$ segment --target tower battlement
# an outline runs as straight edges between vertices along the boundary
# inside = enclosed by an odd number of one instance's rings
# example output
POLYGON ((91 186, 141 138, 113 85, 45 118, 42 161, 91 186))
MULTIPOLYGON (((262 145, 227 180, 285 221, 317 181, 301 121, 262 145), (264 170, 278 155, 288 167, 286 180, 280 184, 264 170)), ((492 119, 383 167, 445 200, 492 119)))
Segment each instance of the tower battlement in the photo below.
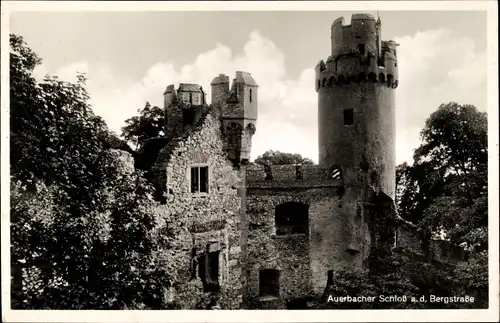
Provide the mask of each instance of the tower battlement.
POLYGON ((385 84, 393 89, 398 86, 398 77, 397 58, 396 47, 399 45, 393 41, 381 41, 381 24, 380 19, 376 20, 371 14, 353 14, 350 25, 344 25, 345 21, 343 17, 336 19, 331 26, 331 54, 326 61, 321 60, 317 65, 315 69, 316 75, 316 90, 337 84, 341 85, 345 83, 354 83, 366 80, 385 84), (333 82, 328 83, 329 79, 333 82))

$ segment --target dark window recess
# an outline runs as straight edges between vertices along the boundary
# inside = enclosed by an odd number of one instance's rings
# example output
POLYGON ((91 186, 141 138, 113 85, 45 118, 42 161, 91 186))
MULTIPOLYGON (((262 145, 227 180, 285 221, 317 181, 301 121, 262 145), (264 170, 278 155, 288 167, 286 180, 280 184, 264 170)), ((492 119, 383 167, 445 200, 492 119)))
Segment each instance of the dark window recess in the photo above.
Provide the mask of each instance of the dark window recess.
POLYGON ((303 177, 302 170, 300 165, 296 165, 296 179, 303 179, 303 177))
POLYGON ((252 102, 252 89, 250 89, 249 92, 249 102, 252 102))
POLYGON ((263 297, 268 296, 275 297, 279 297, 279 278, 280 274, 278 270, 274 269, 265 269, 260 271, 259 276, 259 282, 260 296, 263 297))
POLYGON ((187 109, 183 109, 183 126, 185 126, 192 125, 194 122, 194 109, 192 108, 185 108, 187 109))
POLYGON ((352 125, 353 123, 353 110, 351 109, 346 109, 343 111, 344 117, 344 125, 352 125))
POLYGON ((365 55, 366 51, 365 53, 365 44, 358 44, 358 48, 361 55, 365 55))
POLYGON ((328 270, 327 275, 327 285, 333 285, 333 270, 328 270))
POLYGON ((288 202, 277 206, 275 210, 275 215, 276 235, 299 234, 308 234, 309 230, 308 215, 308 205, 296 202, 288 202))
POLYGON ((207 165, 202 167, 191 167, 191 193, 208 193, 208 169, 207 165))
POLYGON ((189 93, 189 103, 192 104, 193 103, 192 98, 192 93, 189 93))
POLYGON ((220 287, 219 280, 219 251, 215 252, 211 252, 205 253, 199 257, 198 262, 198 272, 199 276, 202 281, 204 289, 204 292, 215 292, 219 291, 220 287))

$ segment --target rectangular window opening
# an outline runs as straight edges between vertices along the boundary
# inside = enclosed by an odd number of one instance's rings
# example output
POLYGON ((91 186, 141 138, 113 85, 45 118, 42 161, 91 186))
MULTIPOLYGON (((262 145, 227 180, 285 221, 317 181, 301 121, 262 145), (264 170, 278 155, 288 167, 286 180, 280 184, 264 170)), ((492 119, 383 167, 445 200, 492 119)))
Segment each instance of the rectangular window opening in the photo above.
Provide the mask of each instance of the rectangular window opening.
POLYGON ((365 55, 365 44, 358 44, 358 48, 361 55, 365 55))
POLYGON ((260 297, 279 297, 279 280, 280 272, 275 269, 264 269, 259 272, 259 281, 260 297))
POLYGON ((194 122, 194 109, 192 108, 186 108, 182 110, 183 118, 183 126, 192 125, 194 122))
POLYGON ((191 193, 208 193, 208 186, 209 177, 208 166, 201 166, 199 167, 191 167, 190 174, 190 179, 191 193))
POLYGON ((327 285, 332 285, 333 283, 333 270, 328 270, 327 275, 327 285))
POLYGON ((353 123, 353 109, 346 109, 343 111, 344 115, 344 125, 352 125, 353 123))
POLYGON ((212 252, 205 253, 199 257, 199 265, 198 270, 200 279, 202 280, 204 292, 215 292, 219 291, 220 287, 219 280, 219 257, 220 251, 212 252))

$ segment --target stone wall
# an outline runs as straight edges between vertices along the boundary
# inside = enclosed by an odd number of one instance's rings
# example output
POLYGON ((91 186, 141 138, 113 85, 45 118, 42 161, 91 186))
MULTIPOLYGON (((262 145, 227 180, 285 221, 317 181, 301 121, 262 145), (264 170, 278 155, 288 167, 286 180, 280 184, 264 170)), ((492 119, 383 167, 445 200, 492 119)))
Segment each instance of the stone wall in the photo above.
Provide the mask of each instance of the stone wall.
MULTIPOLYGON (((176 273, 177 280, 173 294, 180 294, 194 280, 200 279, 193 262, 206 252, 219 251, 219 282, 225 293, 234 294, 241 300, 240 240, 239 219, 240 198, 236 192, 240 182, 237 171, 234 170, 222 148, 223 143, 218 115, 216 109, 212 109, 202 119, 202 123, 182 138, 170 144, 162 151, 155 167, 157 172, 164 173, 162 186, 166 195, 166 203, 157 210, 164 226, 174 228, 174 239, 169 250, 165 250, 168 255, 167 260, 170 271, 176 273), (208 193, 191 193, 190 176, 191 165, 209 166, 209 178, 208 193)), ((187 308, 193 304, 180 304, 187 308)), ((176 299, 186 299, 180 296, 176 299)))
POLYGON ((246 200, 246 206, 248 221, 248 253, 247 268, 249 272, 248 283, 248 304, 250 308, 257 308, 266 307, 265 303, 272 302, 283 308, 287 301, 310 294, 310 279, 309 238, 308 234, 294 234, 277 236, 275 226, 275 206, 288 202, 301 202, 307 204, 311 202, 310 198, 307 193, 295 193, 256 189, 247 189, 246 200), (263 269, 276 269, 280 271, 279 278, 279 300, 267 298, 260 299, 259 272, 263 269))
POLYGON ((375 83, 364 82, 357 84, 327 87, 319 89, 319 110, 318 114, 319 124, 319 162, 321 166, 339 165, 343 170, 345 182, 351 185, 361 185, 363 179, 359 178, 361 172, 365 173, 369 185, 377 190, 381 190, 394 199, 395 189, 395 123, 394 92, 391 88, 375 83), (353 123, 349 125, 344 125, 344 111, 350 109, 353 113, 353 123))
POLYGON ((286 307, 286 303, 295 299, 322 293, 326 285, 329 270, 337 270, 346 266, 362 266, 363 259, 367 256, 370 241, 369 232, 362 216, 358 196, 352 196, 350 189, 346 192, 342 180, 329 178, 328 169, 313 165, 300 167, 300 178, 297 178, 297 167, 293 165, 275 165, 268 167, 253 165, 247 168, 246 205, 248 220, 248 267, 249 271, 248 288, 249 306, 257 308, 270 308, 271 304, 280 308, 286 307), (278 235, 276 220, 276 207, 289 202, 296 202, 307 206, 308 227, 307 234, 301 233, 278 235), (259 271, 263 269, 276 269, 280 271, 279 288, 279 298, 260 297, 259 288, 259 271), (271 172, 273 178, 265 177, 271 172))

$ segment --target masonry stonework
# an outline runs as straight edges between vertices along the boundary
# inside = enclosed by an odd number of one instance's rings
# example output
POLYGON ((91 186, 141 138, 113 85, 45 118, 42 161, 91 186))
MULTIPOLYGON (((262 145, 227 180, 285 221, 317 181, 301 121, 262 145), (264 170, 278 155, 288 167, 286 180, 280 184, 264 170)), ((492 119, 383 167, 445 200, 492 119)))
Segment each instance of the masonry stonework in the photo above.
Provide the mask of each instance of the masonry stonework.
POLYGON ((179 308, 193 308, 204 302, 194 300, 211 294, 214 300, 205 308, 260 308, 277 309, 289 307, 295 300, 322 295, 332 273, 343 268, 364 267, 371 252, 394 245, 396 237, 394 198, 395 191, 394 128, 394 91, 398 84, 396 43, 381 41, 381 23, 369 15, 353 15, 351 25, 345 26, 341 17, 331 27, 332 52, 326 61, 320 61, 316 68, 315 88, 318 93, 319 165, 249 165, 252 137, 257 130, 258 108, 258 85, 249 73, 238 71, 230 86, 229 77, 223 74, 216 76, 211 83, 212 104, 206 104, 204 90, 197 84, 169 85, 164 94, 167 144, 160 152, 153 168, 158 197, 162 204, 158 208, 159 232, 167 237, 169 242, 161 252, 165 258, 165 265, 177 280, 168 289, 168 303, 178 303, 179 308))

